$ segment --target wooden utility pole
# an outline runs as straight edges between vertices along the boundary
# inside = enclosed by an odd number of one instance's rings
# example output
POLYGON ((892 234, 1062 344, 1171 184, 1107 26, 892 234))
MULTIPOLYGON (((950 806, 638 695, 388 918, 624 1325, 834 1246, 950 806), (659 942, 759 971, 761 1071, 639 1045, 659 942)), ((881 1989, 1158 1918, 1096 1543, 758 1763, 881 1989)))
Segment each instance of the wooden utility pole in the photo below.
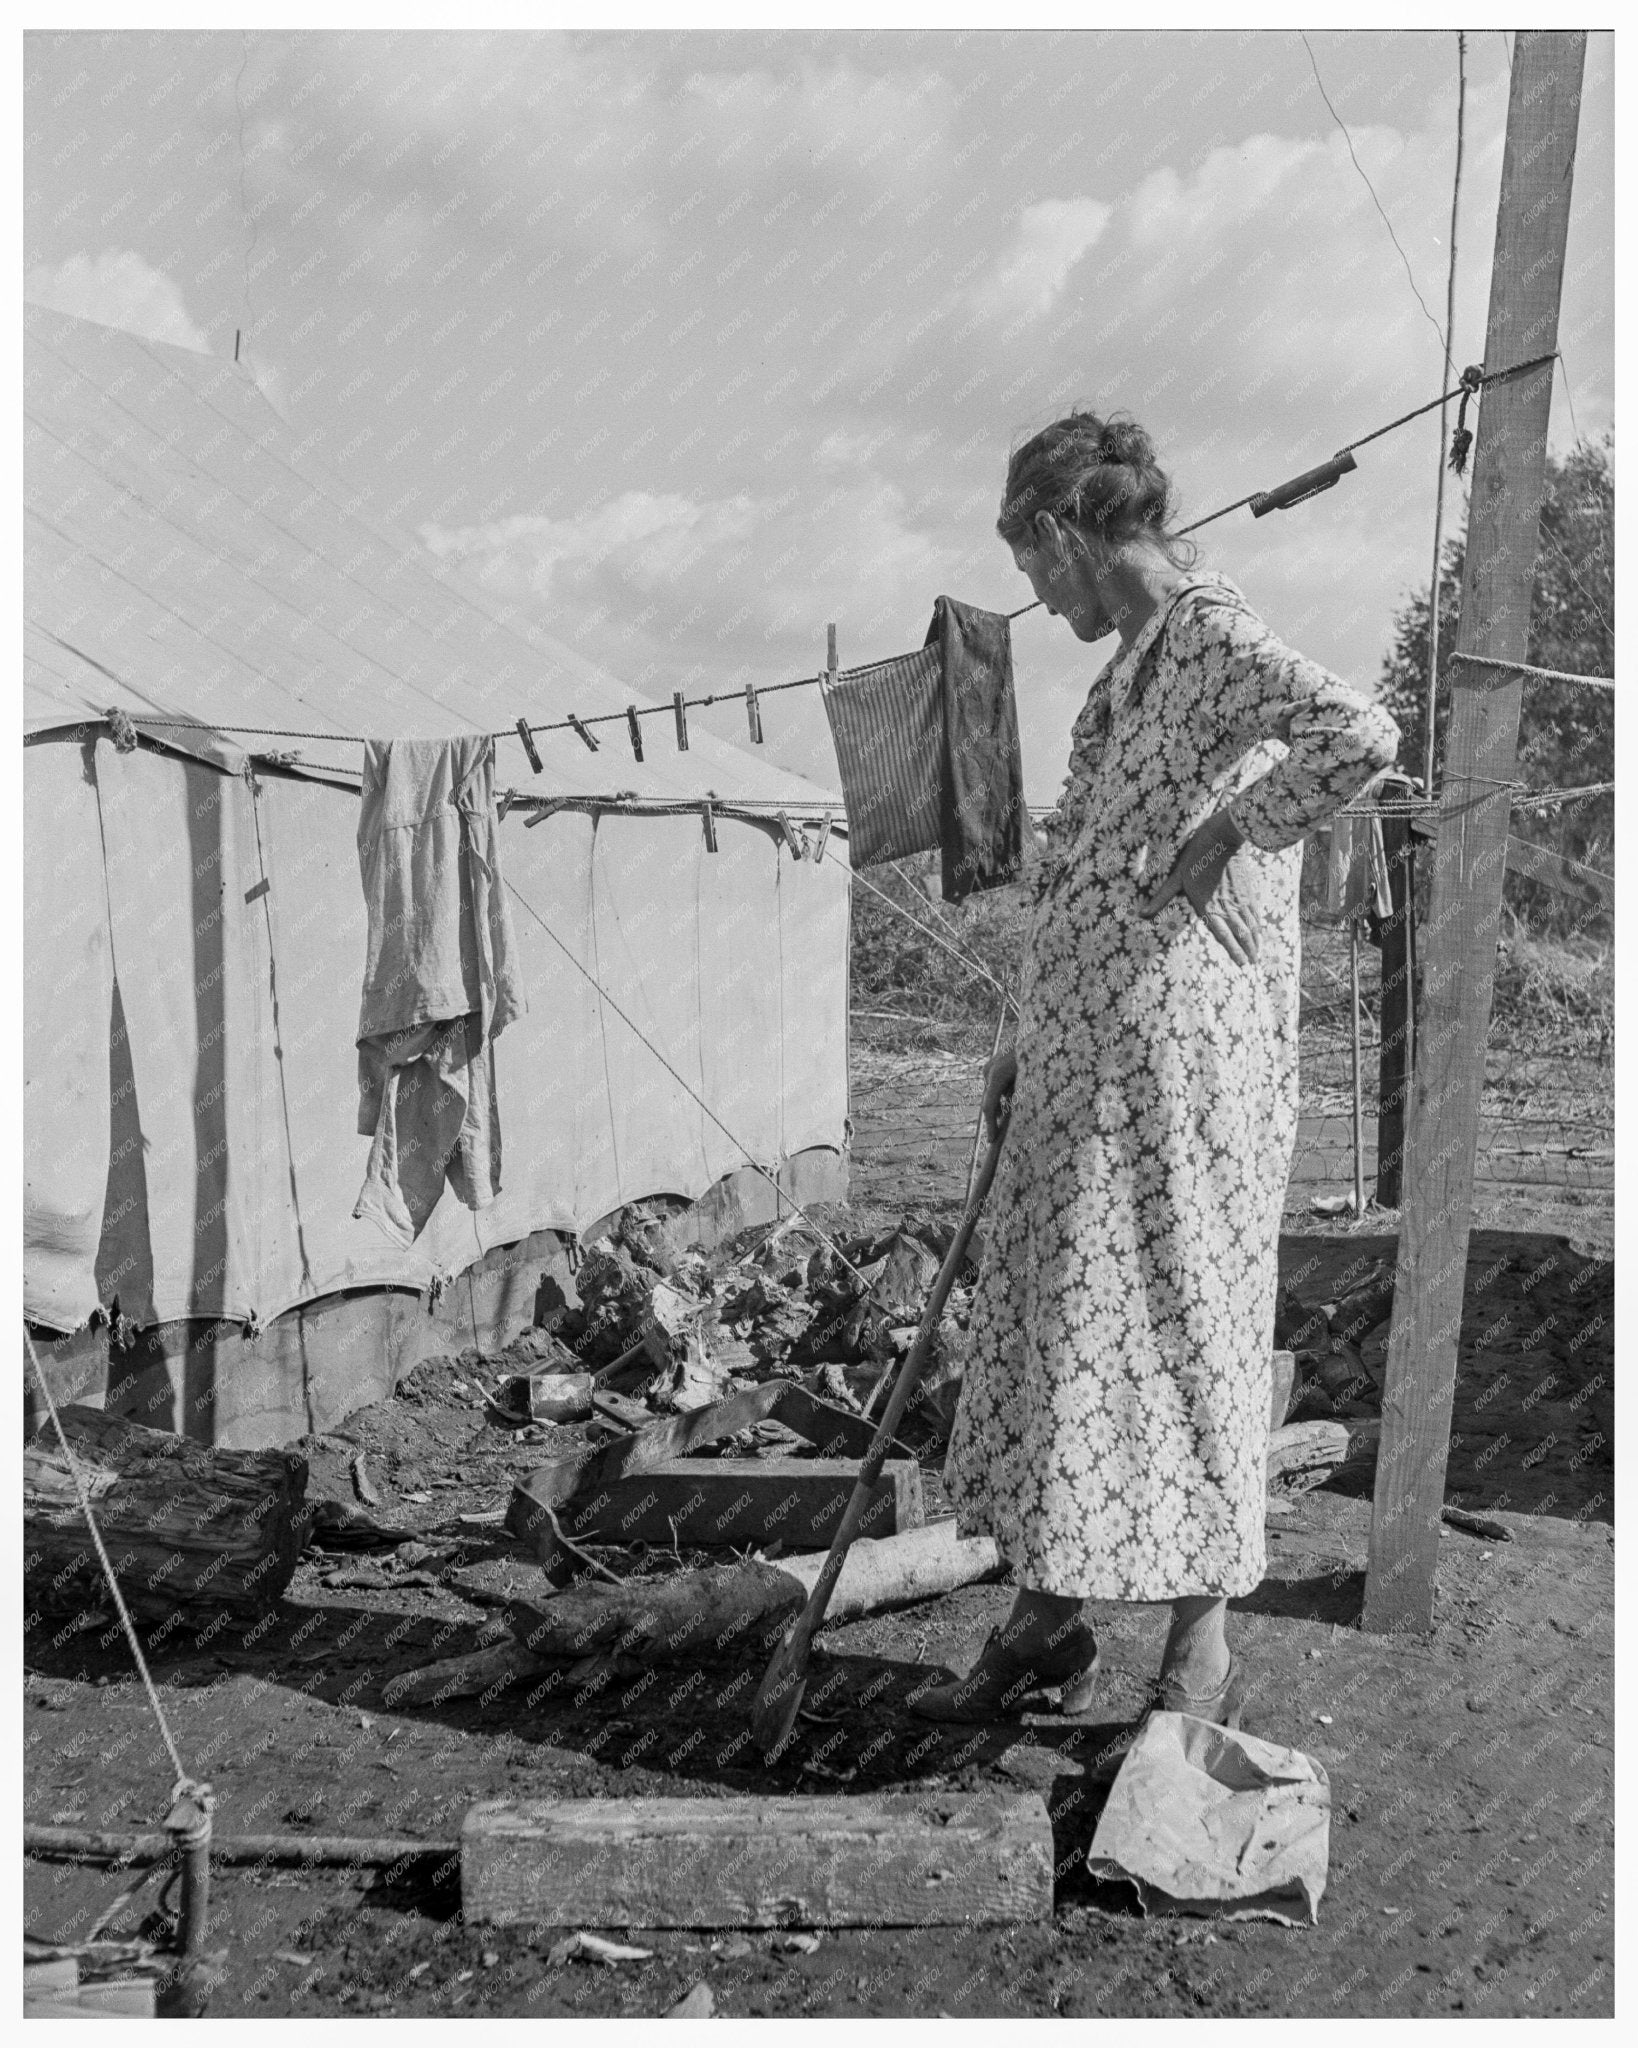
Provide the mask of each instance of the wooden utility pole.
MULTIPOLYGON (((1527 650, 1553 372, 1550 358, 1537 369, 1485 386, 1481 399, 1442 788, 1426 918, 1418 937, 1422 987, 1400 1235, 1363 1621, 1377 1632, 1431 1628, 1438 1543, 1463 1302, 1474 1167, 1516 755, 1521 678, 1465 661, 1467 655, 1522 660, 1527 650)), ((1520 31, 1515 39, 1484 362, 1489 375, 1555 351, 1575 152, 1585 37, 1581 32, 1520 31)))

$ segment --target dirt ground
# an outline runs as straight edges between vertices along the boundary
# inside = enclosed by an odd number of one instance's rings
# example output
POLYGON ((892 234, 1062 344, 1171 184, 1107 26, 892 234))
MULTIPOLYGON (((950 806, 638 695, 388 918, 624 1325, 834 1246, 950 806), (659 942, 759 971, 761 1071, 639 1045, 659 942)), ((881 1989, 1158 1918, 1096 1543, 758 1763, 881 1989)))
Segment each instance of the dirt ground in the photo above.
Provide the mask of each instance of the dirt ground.
MULTIPOLYGON (((650 1957, 613 1966, 547 1959, 563 1929, 465 1927, 448 1850, 395 1874, 217 1869, 211 1944, 226 1951, 212 2015, 658 2015, 703 1981, 721 2015, 1593 2015, 1613 2012, 1613 1279, 1607 1201, 1528 1230, 1520 1211, 1488 1205, 1471 1245, 1447 1499, 1497 1515, 1511 1542, 1444 1530, 1435 1627, 1429 1636, 1371 1637, 1358 1628, 1370 1516, 1369 1487, 1332 1485, 1270 1509, 1268 1577, 1230 1622, 1253 1688, 1246 1726, 1322 1762, 1333 1786, 1329 1884, 1315 1928, 1142 1918, 1126 1891, 1090 1881, 1084 1856, 1104 1793, 1087 1771, 1139 1705, 1165 1632, 1161 1609, 1103 1607, 1108 1721, 1069 1729, 1046 1718, 967 1730, 919 1722, 903 1702, 923 1668, 954 1658, 1007 1609, 1011 1592, 996 1584, 825 1631, 799 1739, 771 1770, 754 1755, 745 1712, 757 1665, 688 1667, 586 1700, 567 1684, 414 1712, 382 1707, 386 1676, 496 1639, 498 1614, 448 1583, 477 1564, 504 1580, 507 1545, 457 1519, 505 1503, 511 1478, 557 1447, 549 1429, 522 1441, 485 1414, 471 1360, 423 1366, 405 1397, 356 1419, 390 1518, 429 1541, 432 1559, 309 1553, 271 1622, 154 1646, 154 1673, 183 1758, 216 1789, 218 1832, 392 1833, 453 1845, 467 1804, 482 1797, 1036 1788, 1053 1814, 1059 1873, 1051 1923, 990 1929, 824 1930, 811 1954, 777 1934, 620 1930, 650 1957)), ((164 1811, 171 1772, 117 1635, 50 1622, 30 1632, 24 1689, 26 1818, 119 1829, 151 1826, 164 1811)), ((1392 1217, 1327 1227, 1294 1212, 1281 1272, 1302 1299, 1323 1299, 1393 1250, 1392 1217)), ((124 1882, 111 1873, 29 1862, 25 1896, 29 1932, 71 1939, 124 1882)), ((855 1212, 869 1223, 909 1184, 929 1185, 901 1099, 899 1158, 878 1174, 878 1143, 855 1212)), ((131 1932, 155 1903, 150 1885, 111 1924, 131 1932)), ((966 1171, 959 1157, 936 1176, 947 1209, 966 1171)))

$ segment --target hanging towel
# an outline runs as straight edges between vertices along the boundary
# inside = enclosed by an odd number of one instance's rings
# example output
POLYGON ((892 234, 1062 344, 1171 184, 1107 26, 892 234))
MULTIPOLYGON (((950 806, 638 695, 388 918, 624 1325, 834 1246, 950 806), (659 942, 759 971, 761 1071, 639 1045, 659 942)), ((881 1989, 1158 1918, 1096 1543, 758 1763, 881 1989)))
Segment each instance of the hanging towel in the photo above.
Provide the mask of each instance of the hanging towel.
POLYGON ((941 787, 941 839, 944 897, 947 902, 1014 880, 1021 871, 1024 853, 1025 809, 1008 618, 938 597, 928 640, 938 639, 942 654, 945 759, 941 787))
POLYGON ((925 851, 940 844, 943 735, 943 663, 941 649, 930 642, 921 651, 837 680, 822 693, 836 748, 846 804, 850 863, 857 868, 925 851))
POLYGON ((451 740, 366 743, 358 847, 368 918, 367 956, 358 1033, 359 1131, 374 1140, 354 1216, 371 1218, 399 1244, 418 1237, 448 1183, 469 1209, 488 1207, 500 1190, 501 1140, 494 1080, 493 1040, 527 1008, 500 864, 492 738, 474 735, 451 740))
MULTIPOLYGON (((1338 814, 1331 823, 1326 902, 1327 911, 1347 921, 1372 910, 1380 920, 1393 916, 1392 892, 1380 817, 1374 814, 1338 814)), ((1360 796, 1375 796, 1381 777, 1373 779, 1360 796)))
POLYGON ((939 596, 922 650, 839 680, 823 692, 847 803, 850 859, 859 868, 938 847, 942 852, 942 897, 949 902, 1014 879, 1021 870, 1024 846, 1024 800, 1008 619, 939 596))

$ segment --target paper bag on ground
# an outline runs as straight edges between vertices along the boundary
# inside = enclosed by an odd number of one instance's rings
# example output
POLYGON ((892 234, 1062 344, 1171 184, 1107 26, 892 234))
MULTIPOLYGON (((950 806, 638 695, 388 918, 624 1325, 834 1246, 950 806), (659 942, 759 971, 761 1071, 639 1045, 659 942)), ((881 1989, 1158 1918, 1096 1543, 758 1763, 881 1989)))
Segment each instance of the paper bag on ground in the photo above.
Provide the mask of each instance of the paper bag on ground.
POLYGON ((1097 1826, 1087 1862, 1094 1878, 1132 1883, 1143 1909, 1271 1919, 1290 1925, 1314 1923, 1327 1876, 1330 1790, 1325 1769, 1299 1752, 1179 1713, 1155 1713, 1128 1753, 1097 1826))

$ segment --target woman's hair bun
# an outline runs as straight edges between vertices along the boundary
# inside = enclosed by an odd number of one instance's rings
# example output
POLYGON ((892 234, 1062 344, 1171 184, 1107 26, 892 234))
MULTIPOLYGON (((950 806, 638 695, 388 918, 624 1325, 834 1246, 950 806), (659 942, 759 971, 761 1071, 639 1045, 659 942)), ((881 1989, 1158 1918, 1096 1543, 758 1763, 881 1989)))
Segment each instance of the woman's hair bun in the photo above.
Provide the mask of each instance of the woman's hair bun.
POLYGON ((1165 527, 1171 511, 1171 481, 1159 465, 1152 438, 1139 423, 1124 414, 1099 415, 1090 408, 1078 408, 1030 437, 1012 453, 997 530, 1007 540, 1021 539, 1039 515, 1049 513, 1109 544, 1118 544, 1146 532, 1174 552, 1165 527))
POLYGON ((1119 465, 1135 469, 1157 467, 1155 450, 1149 434, 1134 420, 1117 416, 1103 423, 1098 452, 1100 461, 1105 464, 1119 465))

